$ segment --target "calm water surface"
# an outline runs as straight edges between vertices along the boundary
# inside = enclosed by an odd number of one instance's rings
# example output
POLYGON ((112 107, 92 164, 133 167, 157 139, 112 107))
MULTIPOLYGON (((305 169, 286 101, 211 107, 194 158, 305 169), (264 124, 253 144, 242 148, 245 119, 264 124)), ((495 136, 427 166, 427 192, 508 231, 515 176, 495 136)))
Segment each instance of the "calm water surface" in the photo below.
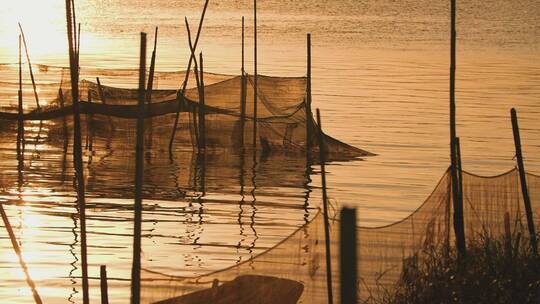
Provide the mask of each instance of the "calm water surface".
MULTIPOLYGON (((377 226, 401 219, 420 205, 448 166, 448 1, 407 0, 387 1, 326 1, 318 0, 280 1, 259 1, 259 71, 271 75, 306 75, 305 33, 313 33, 313 104, 322 109, 324 127, 331 136, 379 155, 354 162, 336 162, 327 166, 330 197, 339 203, 357 205, 361 225, 377 226)), ((305 160, 279 154, 254 165, 249 157, 242 163, 238 155, 214 155, 208 159, 204 184, 195 154, 179 150, 173 163, 157 148, 147 158, 143 235, 144 266, 173 274, 190 275, 222 268, 246 259, 279 241, 313 215, 320 199, 318 167, 309 168, 305 160)), ((457 118, 465 169, 480 174, 495 175, 515 166, 509 108, 518 108, 527 170, 540 174, 540 5, 539 1, 459 0, 458 25, 457 118)), ((19 171, 16 158, 14 125, 2 125, 0 140, 0 200, 5 206, 33 277, 47 303, 81 303, 78 221, 74 200, 71 146, 63 146, 63 140, 46 137, 60 122, 26 124, 27 140, 24 165, 19 171)), ((203 5, 202 1, 78 0, 77 4, 82 28, 81 64, 88 67, 137 68, 139 31, 153 32, 153 27, 159 25, 158 70, 184 70, 188 56, 183 18, 187 15, 194 29, 203 5)), ((88 231, 90 275, 97 278, 100 264, 109 265, 110 291, 114 304, 128 302, 131 260, 133 147, 109 138, 97 136, 94 153, 85 152, 88 193, 88 231)), ((17 20, 24 26, 33 63, 67 65, 63 0, 26 0, 8 2, 0 13, 0 63, 17 62, 17 20)), ((252 46, 251 1, 211 1, 200 43, 207 71, 238 74, 240 69, 241 15, 246 15, 247 46, 252 46)), ((29 303, 31 299, 4 229, 0 234, 0 299, 1 303, 29 303)), ((247 56, 249 73, 253 54, 249 49, 247 56)), ((99 289, 93 288, 94 300, 99 289)))

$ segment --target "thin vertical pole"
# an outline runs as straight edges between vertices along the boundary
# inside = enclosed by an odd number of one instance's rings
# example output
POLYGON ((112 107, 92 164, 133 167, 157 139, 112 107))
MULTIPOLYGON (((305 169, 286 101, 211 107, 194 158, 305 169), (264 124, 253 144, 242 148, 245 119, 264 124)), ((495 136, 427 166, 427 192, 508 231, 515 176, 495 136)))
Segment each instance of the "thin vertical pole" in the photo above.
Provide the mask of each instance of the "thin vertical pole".
MULTIPOLYGON (((156 59, 157 45, 158 31, 158 27, 156 27, 155 30, 154 40, 154 44, 152 53, 151 57, 150 68, 148 79, 148 83, 146 93, 146 102, 148 106, 148 111, 151 112, 152 99, 152 95, 154 83, 155 65, 156 59)), ((153 139, 153 128, 152 115, 148 119, 148 138, 147 147, 151 148, 153 139)))
POLYGON ((357 303, 357 240, 356 217, 356 209, 350 208, 343 208, 341 211, 340 234, 340 298, 342 304, 352 304, 357 303))
POLYGON ((109 303, 108 296, 108 290, 107 275, 106 266, 101 264, 100 269, 100 278, 101 298, 101 304, 107 304, 109 303))
POLYGON ((204 154, 206 150, 206 139, 205 110, 205 104, 204 87, 204 83, 203 56, 200 52, 199 61, 199 75, 200 73, 199 80, 199 125, 201 145, 201 148, 204 154))
POLYGON ((19 35, 19 79, 18 102, 18 125, 17 156, 20 162, 23 158, 24 142, 23 144, 24 136, 24 131, 23 108, 22 84, 22 48, 21 35, 19 35))
POLYGON ((145 102, 146 96, 145 92, 146 54, 146 33, 141 33, 140 58, 139 72, 138 105, 137 131, 136 150, 135 194, 134 209, 134 229, 133 252, 133 258, 131 282, 131 304, 140 304, 140 280, 141 258, 142 202, 143 171, 144 137, 144 120, 145 102))
POLYGON ((325 238, 326 260, 327 287, 328 293, 328 303, 331 304, 333 303, 332 270, 331 263, 330 234, 329 227, 328 206, 328 203, 326 187, 325 156, 324 145, 324 135, 322 129, 320 112, 317 108, 318 139, 319 147, 319 151, 321 174, 323 205, 324 224, 325 230, 325 238))
POLYGON ((456 237, 456 244, 459 256, 464 258, 466 255, 466 250, 464 230, 463 211, 463 205, 459 195, 456 146, 456 120, 455 116, 456 112, 455 105, 455 82, 456 60, 456 0, 451 0, 451 23, 450 68, 450 133, 450 145, 452 185, 452 192, 454 211, 454 229, 456 237))
POLYGON ((459 201, 463 203, 463 175, 462 164, 461 151, 460 138, 456 136, 456 150, 457 162, 458 182, 458 187, 459 201))
MULTIPOLYGON (((194 56, 190 56, 184 80, 181 91, 178 92, 177 96, 178 104, 174 124, 171 136, 169 143, 169 153, 172 158, 172 149, 176 133, 176 131, 179 119, 180 112, 183 105, 185 96, 184 96, 188 81, 191 68, 192 60, 195 60, 194 56)), ((206 12, 208 6, 209 0, 206 0, 204 6, 199 23, 199 25, 193 48, 195 50, 198 44, 199 39, 203 24, 204 19, 206 12)))
POLYGON ((42 304, 42 301, 36 289, 35 283, 30 277, 26 263, 24 262, 21 250, 17 241, 11 225, 2 204, 0 202, 0 213, 12 244, 12 246, 18 258, 21 267, 25 276, 26 281, 32 292, 35 303, 42 304))
POLYGON ((515 148, 517 159, 520 179, 522 192, 525 208, 527 220, 528 228, 530 234, 530 238, 531 248, 534 255, 538 255, 538 249, 535 228, 532 212, 531 204, 527 185, 526 174, 521 147, 521 143, 519 127, 516 109, 512 107, 511 112, 511 116, 514 139, 515 148))
POLYGON ((257 141, 257 98, 258 92, 257 81, 258 77, 257 64, 257 0, 254 0, 254 89, 253 120, 253 142, 254 158, 256 157, 257 141))
POLYGON ((242 15, 242 39, 241 62, 241 93, 240 100, 241 104, 240 108, 240 128, 241 132, 240 137, 240 144, 243 149, 244 145, 244 136, 245 122, 246 100, 246 79, 247 81, 245 70, 245 19, 242 15))
POLYGON ((311 132, 312 126, 311 121, 312 123, 311 101, 312 103, 311 84, 312 67, 311 64, 311 35, 309 32, 307 35, 307 76, 306 99, 306 105, 305 103, 306 111, 306 149, 309 154, 312 146, 312 136, 311 132))
POLYGON ((28 65, 29 67, 29 71, 33 88, 35 100, 36 100, 37 110, 40 111, 39 97, 38 96, 35 80, 34 76, 31 62, 27 45, 24 32, 20 23, 20 21, 18 24, 23 40, 24 47, 28 65))
POLYGON ((79 78, 79 64, 76 43, 78 41, 77 34, 74 30, 75 23, 73 21, 75 17, 73 4, 73 0, 66 0, 66 15, 68 42, 69 52, 72 101, 73 106, 74 134, 73 151, 75 171, 77 184, 77 197, 79 212, 81 235, 81 256, 82 272, 83 294, 83 304, 90 304, 89 294, 88 273, 87 250, 85 202, 85 187, 83 167, 82 157, 81 140, 80 115, 79 104, 79 88, 78 84, 79 78))

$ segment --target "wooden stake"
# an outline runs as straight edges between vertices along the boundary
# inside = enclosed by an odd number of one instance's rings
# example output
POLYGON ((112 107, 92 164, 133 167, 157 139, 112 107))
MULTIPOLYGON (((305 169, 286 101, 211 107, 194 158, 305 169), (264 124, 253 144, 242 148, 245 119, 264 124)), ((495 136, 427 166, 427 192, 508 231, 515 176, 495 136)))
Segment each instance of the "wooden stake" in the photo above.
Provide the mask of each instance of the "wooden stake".
MULTIPOLYGON (((152 54, 151 58, 150 69, 148 78, 148 82, 146 94, 146 102, 148 106, 148 111, 151 112, 152 96, 153 87, 155 70, 155 66, 157 46, 158 28, 157 26, 155 29, 154 41, 154 45, 152 54)), ((149 131, 147 143, 147 147, 150 148, 152 147, 153 135, 153 128, 152 119, 150 116, 148 119, 148 127, 149 131)))
POLYGON ((37 110, 40 111, 39 97, 38 96, 36 85, 31 62, 27 45, 24 32, 20 23, 20 21, 18 24, 23 40, 27 61, 28 63, 31 80, 34 92, 35 100, 36 100, 37 110))
POLYGON ((200 127, 199 128, 200 131, 201 147, 204 154, 206 150, 206 141, 205 108, 204 82, 203 56, 200 52, 199 67, 200 74, 199 79, 199 123, 200 127))
POLYGON ((101 297, 101 304, 107 304, 109 303, 108 296, 108 290, 107 275, 106 266, 101 264, 100 269, 100 277, 101 297))
POLYGON ((134 212, 134 230, 133 253, 131 292, 131 304, 140 304, 140 281, 141 259, 142 203, 143 172, 144 140, 144 120, 145 102, 146 96, 145 92, 146 56, 146 33, 141 33, 140 59, 139 74, 139 88, 138 109, 137 130, 136 153, 135 191, 134 212))
POLYGON ((0 213, 12 244, 12 246, 18 258, 21 267, 25 276, 26 281, 32 292, 35 303, 42 304, 42 301, 36 289, 36 286, 34 282, 30 277, 26 263, 24 261, 20 247, 15 236, 11 225, 3 207, 2 203, 0 203, 0 213))
MULTIPOLYGON (((172 158, 172 149, 178 124, 180 112, 182 108, 184 101, 185 96, 184 96, 186 88, 189 78, 189 73, 190 73, 193 56, 190 56, 190 59, 189 59, 185 77, 182 86, 181 90, 177 96, 178 103, 176 115, 174 124, 169 144, 169 153, 172 158)), ((199 25, 196 37, 194 44, 193 49, 196 49, 199 39, 203 24, 204 19, 206 12, 208 6, 209 0, 206 0, 199 23, 199 25)))
POLYGON ((254 6, 254 88, 253 115, 253 157, 256 158, 257 140, 257 100, 258 90, 257 81, 258 77, 257 64, 257 0, 253 0, 254 6))
POLYGON ((324 217, 325 237, 326 261, 327 287, 328 295, 328 303, 331 304, 333 303, 332 270, 331 263, 330 234, 329 227, 328 206, 328 203, 326 187, 325 159, 324 142, 324 134, 322 128, 320 112, 317 108, 318 139, 319 147, 319 152, 321 172, 322 191, 323 201, 323 213, 324 217))
POLYGON ((511 112, 511 116, 514 139, 515 147, 520 179, 523 199, 524 202, 530 239, 531 248, 534 255, 538 255, 538 249, 535 228, 532 212, 531 204, 527 185, 526 174, 521 147, 521 143, 519 127, 516 109, 512 107, 511 112))
POLYGON ((79 102, 78 98, 79 92, 78 82, 79 78, 79 68, 78 55, 75 46, 75 42, 78 41, 76 33, 73 28, 75 24, 72 19, 75 18, 73 0, 66 0, 66 16, 68 40, 72 94, 74 129, 74 136, 73 149, 74 163, 77 185, 77 197, 79 212, 81 235, 81 256, 82 272, 83 294, 83 304, 90 304, 89 293, 88 274, 87 251, 86 229, 85 200, 85 188, 82 155, 79 102))
POLYGON ((311 89, 311 35, 309 32, 307 35, 307 77, 306 98, 306 102, 305 106, 306 114, 306 148, 308 155, 311 151, 312 145, 312 136, 311 132, 312 126, 312 119, 311 104, 312 100, 311 89))
POLYGON ((24 133, 23 106, 22 83, 22 54, 21 35, 19 35, 19 79, 18 102, 18 111, 17 146, 17 156, 20 162, 24 158, 23 154, 24 148, 24 133))
POLYGON ((245 121, 246 103, 246 99, 247 79, 245 71, 245 23, 244 16, 242 16, 242 39, 241 62, 241 89, 240 104, 241 102, 240 109, 240 144, 243 149, 244 147, 244 143, 245 121))
POLYGON ((203 147, 200 132, 204 131, 201 128, 200 118, 202 111, 200 103, 201 93, 201 87, 200 76, 199 76, 197 60, 195 54, 195 49, 193 45, 191 37, 191 33, 189 23, 186 16, 185 19, 185 24, 188 36, 188 44, 191 53, 191 57, 193 61, 195 74, 196 83, 199 96, 199 106, 193 108, 194 124, 194 130, 197 146, 198 153, 201 153, 203 147), (197 111, 197 113, 194 112, 197 111), (196 117, 199 116, 199 118, 196 117))
POLYGON ((346 208, 341 209, 340 236, 340 298, 342 304, 350 304, 357 303, 357 239, 356 216, 356 209, 346 208))
POLYGON ((451 164, 452 186, 452 192, 454 212, 454 229, 456 237, 456 244, 458 255, 463 259, 466 255, 466 251, 463 216, 463 203, 459 198, 458 175, 457 171, 456 136, 455 101, 455 81, 456 59, 456 31, 455 27, 456 11, 456 0, 451 0, 451 29, 450 72, 450 136, 451 164))

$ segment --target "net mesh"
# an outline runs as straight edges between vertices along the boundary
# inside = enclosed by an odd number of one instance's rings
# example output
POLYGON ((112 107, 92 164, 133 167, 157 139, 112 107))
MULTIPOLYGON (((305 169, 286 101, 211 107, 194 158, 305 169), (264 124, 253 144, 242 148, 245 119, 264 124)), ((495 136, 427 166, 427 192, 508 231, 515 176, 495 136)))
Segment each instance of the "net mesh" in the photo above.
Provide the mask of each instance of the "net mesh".
MULTIPOLYGON (((154 72, 154 83, 145 112, 146 117, 150 118, 145 127, 147 133, 152 133, 157 141, 167 142, 173 131, 176 112, 180 113, 174 141, 175 145, 196 147, 203 146, 209 150, 222 150, 255 147, 265 153, 276 151, 299 152, 306 151, 309 142, 316 143, 317 126, 306 102, 307 77, 283 77, 257 76, 257 114, 254 118, 254 75, 238 76, 210 73, 204 73, 204 106, 199 101, 199 92, 194 71, 189 74, 183 98, 178 88, 184 81, 187 72, 154 72), (256 124, 256 135, 253 134, 254 120, 256 124)), ((94 122, 88 125, 120 131, 132 130, 132 121, 127 120, 137 118, 138 89, 132 89, 138 85, 138 70, 80 68, 79 94, 81 113, 87 114, 87 119, 94 122), (95 118, 94 114, 101 114, 108 117, 95 118)), ((54 66, 36 65, 34 71, 41 109, 38 113, 31 82, 25 81, 23 85, 23 97, 27 119, 50 119, 70 114, 71 87, 68 69, 54 66)), ((0 80, 5 86, 0 95, 0 99, 11 101, 4 104, 0 118, 16 120, 16 114, 18 82, 8 82, 18 78, 17 69, 14 65, 0 65, 0 71, 3 76, 0 80)), ((325 135, 329 160, 350 159, 373 154, 325 135)), ((315 143, 310 149, 317 151, 318 147, 315 143)))
MULTIPOLYGON (((327 303, 327 292, 323 216, 319 213, 311 221, 271 248, 247 261, 216 272, 194 277, 171 276, 148 268, 143 269, 142 293, 146 303, 327 303)), ((446 172, 432 193, 418 209, 405 219, 387 226, 371 228, 358 226, 358 251, 359 297, 362 303, 378 303, 391 292, 400 277, 404 263, 411 257, 420 258, 434 248, 444 250, 448 244, 453 245, 454 241, 451 219, 452 208, 449 172, 446 172)), ((528 235, 517 169, 495 177, 483 177, 463 172, 464 207, 466 236, 470 242, 488 233, 495 238, 504 235, 504 214, 509 215, 513 233, 520 233, 526 240, 528 235)), ((330 220, 334 300, 339 301, 338 247, 339 224, 336 218, 330 220)), ((540 224, 539 210, 540 176, 527 174, 536 226, 540 224)))

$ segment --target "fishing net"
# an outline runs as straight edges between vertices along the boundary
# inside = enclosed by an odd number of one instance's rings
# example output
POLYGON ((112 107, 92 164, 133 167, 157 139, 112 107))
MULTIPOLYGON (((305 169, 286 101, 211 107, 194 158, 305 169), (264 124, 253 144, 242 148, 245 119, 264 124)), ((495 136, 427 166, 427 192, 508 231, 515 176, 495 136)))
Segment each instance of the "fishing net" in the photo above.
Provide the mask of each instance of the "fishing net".
MULTIPOLYGON (((305 152, 307 148, 316 152, 318 148, 316 142, 317 126, 307 103, 307 79, 303 77, 274 77, 258 75, 257 80, 257 109, 255 118, 254 91, 254 75, 237 76, 209 73, 204 73, 204 106, 199 100, 199 92, 194 71, 189 75, 184 95, 178 90, 185 78, 187 72, 155 72, 153 79, 153 89, 149 92, 145 113, 147 120, 145 132, 159 143, 167 146, 175 124, 175 115, 179 111, 179 119, 173 144, 196 149, 223 150, 246 148, 255 148, 265 154, 273 152, 305 152)), ((118 131, 117 136, 122 136, 122 131, 131 130, 137 115, 138 90, 137 90, 138 74, 136 70, 81 68, 79 90, 80 107, 83 118, 93 122, 88 124, 105 132, 118 131), (105 116, 96 118, 96 113, 105 116)), ((41 110, 37 110, 32 84, 27 79, 24 83, 23 91, 26 119, 43 120, 71 114, 71 87, 68 69, 35 64, 34 71, 41 110)), ((325 135, 329 160, 351 159, 372 154, 325 135)), ((18 83, 5 81, 5 89, 0 92, 0 98, 11 101, 2 105, 5 111, 0 114, 0 118, 16 120, 16 112, 18 83)), ((18 79, 17 69, 11 65, 2 65, 0 70, 7 79, 18 79)))
MULTIPOLYGON (((324 225, 322 214, 317 214, 311 221, 271 248, 246 261, 215 272, 193 277, 171 275, 152 268, 143 269, 142 294, 146 303, 327 303, 327 296, 324 225)), ((363 303, 380 303, 385 296, 392 293, 392 287, 400 277, 404 263, 411 258, 420 258, 434 249, 443 250, 454 243, 453 231, 451 219, 452 211, 450 183, 450 173, 446 172, 425 202, 407 218, 387 226, 371 228, 358 226, 358 251, 359 297, 363 303)), ((494 237, 503 236, 505 232, 504 223, 505 213, 510 219, 512 234, 519 234, 527 240, 526 218, 522 206, 521 191, 517 169, 495 177, 482 177, 467 173, 463 173, 465 235, 470 242, 488 234, 494 237)), ((330 218, 334 302, 339 303, 338 254, 339 219, 330 218)), ((540 225, 540 187, 540 177, 529 173, 528 178, 536 225, 540 225)))

